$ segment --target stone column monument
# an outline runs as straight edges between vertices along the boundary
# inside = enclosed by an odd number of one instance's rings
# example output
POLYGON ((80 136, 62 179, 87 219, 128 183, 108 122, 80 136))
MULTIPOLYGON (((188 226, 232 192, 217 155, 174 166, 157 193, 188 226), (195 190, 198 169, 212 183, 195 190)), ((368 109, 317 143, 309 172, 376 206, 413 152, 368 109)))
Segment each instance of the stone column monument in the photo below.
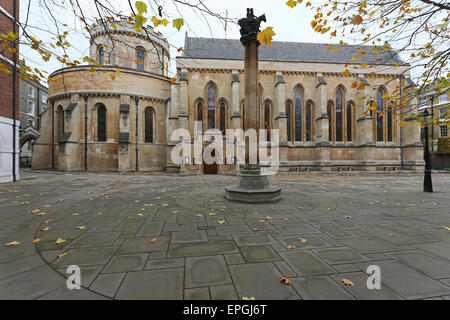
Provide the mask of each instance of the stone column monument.
MULTIPOLYGON (((259 162, 259 135, 256 141, 251 142, 251 138, 245 141, 245 164, 243 169, 240 173, 238 185, 229 186, 225 188, 225 196, 228 200, 252 203, 268 203, 277 201, 281 199, 281 188, 276 186, 270 186, 267 175, 261 174, 259 162), (251 153, 256 151, 256 163, 251 163, 251 153), (256 147, 250 145, 250 143, 256 143, 256 147)), ((258 58, 258 48, 260 44, 257 39, 261 22, 266 20, 265 15, 258 17, 254 16, 253 9, 247 9, 247 17, 239 20, 241 37, 240 41, 244 45, 245 49, 244 75, 245 79, 245 102, 244 117, 246 130, 255 130, 258 134, 259 127, 257 119, 258 58)))

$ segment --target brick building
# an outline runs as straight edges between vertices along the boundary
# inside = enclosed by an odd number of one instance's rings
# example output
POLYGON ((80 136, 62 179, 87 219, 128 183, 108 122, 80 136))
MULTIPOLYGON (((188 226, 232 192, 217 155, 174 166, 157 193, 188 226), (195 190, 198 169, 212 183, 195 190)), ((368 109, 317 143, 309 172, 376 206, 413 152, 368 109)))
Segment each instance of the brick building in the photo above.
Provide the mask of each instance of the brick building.
MULTIPOLYGON (((15 62, 18 54, 14 54, 3 46, 0 46, 0 64, 4 66, 7 72, 0 71, 0 168, 0 183, 17 180, 19 179, 19 174, 18 155, 19 145, 18 141, 19 137, 19 79, 18 74, 13 72, 15 62)), ((19 16, 19 1, 9 0, 0 0, 0 34, 6 34, 13 31, 18 34, 18 26, 15 22, 19 16)), ((16 49, 18 52, 18 44, 16 49)))
MULTIPOLYGON (((32 155, 32 145, 40 135, 40 116, 47 108, 47 95, 48 91, 47 87, 30 79, 26 80, 20 79, 20 111, 20 136, 19 140, 20 154, 20 167, 31 167, 32 155)), ((21 64, 25 64, 22 60, 21 64)))

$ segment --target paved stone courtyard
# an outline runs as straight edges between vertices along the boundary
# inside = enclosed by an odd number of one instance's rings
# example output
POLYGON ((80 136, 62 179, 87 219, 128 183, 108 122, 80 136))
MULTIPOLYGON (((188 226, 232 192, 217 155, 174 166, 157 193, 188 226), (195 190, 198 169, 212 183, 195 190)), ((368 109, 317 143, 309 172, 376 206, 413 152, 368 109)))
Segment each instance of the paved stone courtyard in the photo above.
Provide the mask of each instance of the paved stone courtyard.
POLYGON ((401 299, 450 298, 450 232, 443 227, 450 227, 450 174, 433 174, 435 194, 422 193, 422 174, 369 175, 305 174, 272 177, 271 182, 283 187, 283 200, 277 204, 247 205, 229 202, 223 196, 223 187, 236 182, 236 176, 198 176, 190 177, 151 175, 24 173, 30 178, 14 184, 0 184, 0 299, 240 299, 254 296, 256 300, 269 299, 401 299), (70 265, 81 266, 82 290, 68 290, 66 286, 66 268, 70 265), (380 290, 369 290, 366 285, 368 276, 365 272, 368 265, 380 266, 382 286, 380 290), (289 286, 279 282, 283 275, 293 281, 289 286), (354 286, 344 286, 342 279, 353 281, 354 286), (17 240, 19 245, 4 245, 17 240), (66 241, 54 244, 59 237, 66 241))

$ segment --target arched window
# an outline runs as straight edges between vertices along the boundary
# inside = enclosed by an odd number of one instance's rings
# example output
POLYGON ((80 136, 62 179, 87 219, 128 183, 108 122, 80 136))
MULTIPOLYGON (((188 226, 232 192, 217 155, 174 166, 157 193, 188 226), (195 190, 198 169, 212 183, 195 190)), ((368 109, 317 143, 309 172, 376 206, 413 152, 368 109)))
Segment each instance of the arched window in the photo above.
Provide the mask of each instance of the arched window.
POLYGON ((223 135, 224 133, 225 135, 226 121, 226 107, 224 102, 221 102, 219 107, 220 111, 219 124, 220 128, 219 128, 223 135))
POLYGON ((197 120, 199 123, 199 125, 197 129, 198 132, 202 132, 203 130, 203 104, 200 100, 197 104, 196 122, 197 120))
POLYGON ((107 111, 104 105, 100 105, 97 109, 97 141, 107 141, 106 126, 107 111))
POLYGON ((353 127, 352 129, 353 124, 352 109, 352 104, 350 103, 348 103, 347 107, 346 116, 347 134, 347 141, 352 141, 352 133, 353 127))
POLYGON ((376 141, 383 141, 383 113, 384 107, 383 96, 383 92, 381 88, 377 90, 376 104, 377 102, 376 117, 376 141))
POLYGON ((266 137, 267 141, 270 141, 271 133, 271 107, 269 102, 266 102, 264 106, 264 128, 266 131, 266 137))
POLYGON ((216 93, 215 86, 211 84, 208 88, 207 90, 208 100, 208 105, 207 109, 208 113, 207 122, 208 120, 208 129, 212 129, 215 128, 215 99, 216 93))
POLYGON ((295 141, 302 141, 302 92, 301 90, 298 86, 295 90, 295 141))
POLYGON ((305 114, 306 113, 305 117, 306 122, 305 127, 306 125, 306 141, 311 141, 312 139, 312 127, 311 123, 312 113, 312 108, 311 103, 308 103, 307 102, 305 114))
POLYGON ((99 64, 102 65, 104 64, 104 48, 105 47, 101 46, 99 48, 99 64))
POLYGON ((56 112, 57 116, 56 115, 57 120, 57 124, 56 135, 58 141, 63 135, 65 130, 64 129, 64 111, 62 106, 60 105, 59 105, 56 112))
POLYGON ((333 120, 332 109, 332 105, 329 103, 328 102, 327 108, 327 112, 329 128, 329 141, 332 141, 332 130, 333 120))
POLYGON ((343 93, 341 88, 336 89, 336 118, 335 116, 336 131, 335 136, 336 134, 336 141, 343 141, 343 93))
POLYGON ((291 141, 292 137, 292 125, 291 127, 292 119, 292 105, 290 101, 286 102, 286 121, 287 137, 287 141, 291 141))
POLYGON ((154 112, 153 108, 149 107, 148 106, 145 110, 145 142, 148 143, 153 143, 154 141, 153 130, 154 124, 153 126, 154 116, 154 112))
POLYGON ((261 84, 259 82, 258 86, 257 99, 257 123, 258 129, 265 126, 260 122, 262 121, 261 117, 262 103, 263 88, 261 84))
POLYGON ((391 106, 388 106, 387 109, 387 139, 389 142, 393 141, 393 111, 391 106))
POLYGON ((144 49, 140 48, 138 48, 136 49, 137 59, 137 70, 141 70, 143 71, 144 69, 145 53, 144 49))

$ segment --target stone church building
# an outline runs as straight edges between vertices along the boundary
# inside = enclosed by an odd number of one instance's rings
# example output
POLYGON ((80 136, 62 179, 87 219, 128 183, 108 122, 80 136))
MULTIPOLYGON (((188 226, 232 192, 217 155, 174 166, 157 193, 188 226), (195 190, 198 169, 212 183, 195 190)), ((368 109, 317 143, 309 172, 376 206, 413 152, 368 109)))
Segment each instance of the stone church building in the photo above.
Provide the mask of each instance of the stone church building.
MULTIPOLYGON (((171 162, 171 151, 178 141, 172 141, 171 134, 176 128, 186 128, 194 137, 194 121, 202 121, 202 132, 213 127, 221 131, 243 128, 244 92, 244 49, 239 40, 186 37, 182 55, 176 58, 177 74, 175 82, 168 76, 169 44, 159 32, 147 27, 138 32, 123 19, 107 31, 99 25, 92 29, 93 36, 90 47, 90 57, 103 66, 95 68, 91 65, 63 68, 49 75, 49 108, 41 117, 41 135, 34 145, 32 166, 36 169, 51 168, 62 171, 167 171, 185 174, 220 173, 235 173, 240 167, 231 161, 212 165, 197 163, 189 156, 180 166, 171 162)), ((272 47, 260 46, 258 106, 260 128, 279 130, 279 143, 280 171, 331 170, 375 170, 420 169, 424 166, 419 126, 411 121, 410 125, 400 126, 399 108, 392 108, 382 97, 391 94, 399 85, 410 86, 408 66, 395 53, 388 51, 375 54, 368 52, 356 60, 357 65, 365 63, 370 67, 354 69, 346 66, 360 46, 341 46, 333 53, 324 44, 312 43, 272 42, 272 47), (369 112, 366 105, 368 98, 377 101, 377 109, 369 112), (364 83, 364 90, 359 91, 351 86, 356 81, 364 83), (347 67, 352 71, 348 76, 341 75, 347 67), (408 81, 399 81, 402 74, 408 81)))

